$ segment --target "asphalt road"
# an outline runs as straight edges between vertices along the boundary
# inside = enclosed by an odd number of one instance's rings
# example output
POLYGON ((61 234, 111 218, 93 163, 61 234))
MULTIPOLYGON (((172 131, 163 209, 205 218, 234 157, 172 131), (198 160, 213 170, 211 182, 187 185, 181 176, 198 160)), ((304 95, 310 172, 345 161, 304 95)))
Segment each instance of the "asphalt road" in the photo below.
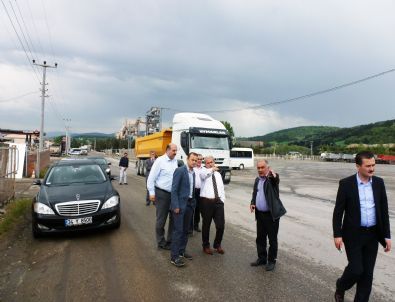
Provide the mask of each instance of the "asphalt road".
MULTIPOLYGON (((345 264, 345 254, 341 255, 334 249, 331 237, 330 219, 338 179, 353 172, 353 165, 341 164, 315 163, 273 161, 272 165, 281 175, 281 195, 289 213, 280 223, 278 263, 274 272, 267 272, 261 267, 253 268, 248 264, 256 259, 255 242, 255 224, 253 216, 248 211, 251 189, 255 171, 234 171, 231 185, 225 187, 227 196, 225 208, 226 226, 223 244, 226 254, 209 256, 202 253, 200 233, 190 238, 188 250, 195 258, 184 268, 176 268, 170 264, 169 252, 156 249, 154 229, 155 208, 145 206, 145 179, 137 176, 132 168, 129 172, 129 186, 120 186, 114 182, 121 195, 122 209, 122 224, 119 230, 91 232, 77 235, 60 236, 34 240, 31 235, 29 217, 15 231, 0 242, 0 301, 225 301, 332 301, 335 281, 345 264)), ((375 274, 375 282, 371 301, 392 301, 394 296, 394 257, 380 252, 375 274)), ((394 167, 383 171, 390 179, 387 184, 391 196, 395 196, 394 167)), ((394 209, 392 201, 391 221, 393 227, 394 209)), ((347 301, 352 301, 353 293, 347 295, 347 301)), ((115 161, 112 170, 117 171, 115 161)))

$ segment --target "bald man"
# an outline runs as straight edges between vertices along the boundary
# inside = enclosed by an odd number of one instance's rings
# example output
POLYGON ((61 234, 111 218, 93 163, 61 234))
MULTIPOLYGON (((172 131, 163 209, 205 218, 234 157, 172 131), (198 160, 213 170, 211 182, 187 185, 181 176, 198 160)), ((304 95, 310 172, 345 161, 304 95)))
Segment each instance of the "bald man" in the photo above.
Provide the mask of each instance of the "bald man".
POLYGON ((258 177, 255 179, 250 207, 250 211, 255 213, 257 232, 257 236, 256 241, 258 257, 256 261, 251 263, 251 266, 255 266, 265 265, 266 271, 270 271, 274 270, 277 257, 277 253, 278 247, 277 238, 279 227, 279 223, 280 217, 286 213, 286 211, 279 197, 279 175, 274 172, 269 166, 268 161, 263 159, 257 162, 257 167, 258 177), (267 239, 269 239, 269 248, 267 252, 267 239))

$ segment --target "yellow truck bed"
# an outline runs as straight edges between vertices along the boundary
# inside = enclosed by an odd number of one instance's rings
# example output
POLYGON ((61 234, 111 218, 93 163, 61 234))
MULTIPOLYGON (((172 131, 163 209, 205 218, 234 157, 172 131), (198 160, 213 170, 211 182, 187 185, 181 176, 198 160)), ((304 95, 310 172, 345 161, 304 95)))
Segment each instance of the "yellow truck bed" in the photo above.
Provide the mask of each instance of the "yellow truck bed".
POLYGON ((150 151, 155 151, 157 156, 160 156, 164 154, 166 150, 166 146, 171 142, 172 130, 169 128, 147 136, 136 138, 135 145, 135 156, 140 159, 149 158, 150 156, 150 151))

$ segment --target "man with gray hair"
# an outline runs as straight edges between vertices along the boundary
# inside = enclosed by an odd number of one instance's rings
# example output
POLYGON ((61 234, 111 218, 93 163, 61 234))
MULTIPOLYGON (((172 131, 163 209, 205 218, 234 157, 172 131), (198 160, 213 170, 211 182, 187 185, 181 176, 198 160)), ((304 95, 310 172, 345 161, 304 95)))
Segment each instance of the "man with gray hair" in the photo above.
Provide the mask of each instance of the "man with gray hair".
POLYGON ((200 202, 201 212, 203 220, 202 229, 203 252, 209 255, 213 255, 213 251, 210 247, 209 234, 212 220, 214 220, 216 228, 216 235, 214 241, 213 247, 217 252, 219 254, 225 254, 224 250, 221 246, 225 225, 224 208, 225 194, 223 181, 221 175, 218 171, 218 168, 215 164, 214 158, 211 156, 205 156, 205 168, 199 174, 201 179, 200 202))
POLYGON ((257 228, 257 236, 256 241, 258 257, 256 261, 251 263, 251 266, 257 266, 266 265, 266 271, 270 271, 274 270, 277 257, 277 253, 278 247, 277 238, 279 227, 279 223, 280 217, 286 213, 286 211, 279 197, 279 175, 277 174, 270 168, 267 160, 258 160, 257 165, 258 177, 255 179, 250 207, 251 213, 255 211, 256 224, 257 228), (269 252, 267 252, 267 237, 269 240, 269 252))
POLYGON ((173 218, 170 212, 171 196, 173 174, 178 166, 177 161, 175 157, 177 152, 177 146, 174 144, 168 144, 166 148, 166 153, 155 160, 147 180, 147 188, 149 192, 149 199, 156 205, 156 237, 158 248, 168 250, 170 250, 171 238, 173 226, 173 218), (169 217, 169 222, 167 235, 167 239, 165 239, 165 231, 164 229, 166 222, 168 215, 169 217))

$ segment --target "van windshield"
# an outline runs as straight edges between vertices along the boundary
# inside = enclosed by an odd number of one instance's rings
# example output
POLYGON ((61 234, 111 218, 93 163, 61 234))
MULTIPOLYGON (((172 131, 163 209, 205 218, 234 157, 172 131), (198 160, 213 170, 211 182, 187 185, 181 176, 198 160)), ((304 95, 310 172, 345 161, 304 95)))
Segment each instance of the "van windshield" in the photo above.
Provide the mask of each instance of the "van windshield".
POLYGON ((194 149, 210 149, 225 150, 229 150, 229 138, 224 136, 220 137, 214 136, 206 136, 192 135, 191 138, 191 148, 194 149))

